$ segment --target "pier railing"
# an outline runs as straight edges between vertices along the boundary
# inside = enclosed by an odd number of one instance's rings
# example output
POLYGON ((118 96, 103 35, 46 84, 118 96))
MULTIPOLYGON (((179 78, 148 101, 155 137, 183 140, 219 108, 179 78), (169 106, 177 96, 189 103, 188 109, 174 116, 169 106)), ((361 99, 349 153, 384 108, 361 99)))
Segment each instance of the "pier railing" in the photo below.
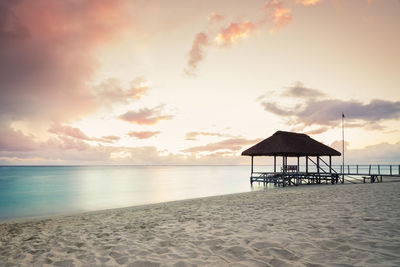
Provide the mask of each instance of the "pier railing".
MULTIPOLYGON (((400 177, 400 165, 394 165, 372 164, 367 165, 363 164, 353 164, 349 165, 332 165, 331 171, 328 166, 320 166, 319 171, 321 173, 333 173, 341 175, 368 176, 374 175, 377 176, 387 176, 400 177)), ((304 165, 300 165, 298 169, 294 172, 298 172, 302 173, 306 172, 306 167, 308 172, 313 173, 317 173, 318 171, 316 166, 310 165, 307 167, 304 165)), ((266 173, 264 172, 273 173, 273 166, 255 166, 253 173, 266 173), (260 172, 255 169, 264 169, 260 172)), ((282 166, 277 166, 276 172, 282 172, 282 166)))

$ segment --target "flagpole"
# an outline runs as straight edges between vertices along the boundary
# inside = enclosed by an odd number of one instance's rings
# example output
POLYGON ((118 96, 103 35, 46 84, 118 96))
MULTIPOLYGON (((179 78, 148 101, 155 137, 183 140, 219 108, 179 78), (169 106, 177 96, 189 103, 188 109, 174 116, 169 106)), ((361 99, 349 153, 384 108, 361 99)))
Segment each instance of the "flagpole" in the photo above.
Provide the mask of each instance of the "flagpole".
POLYGON ((342 174, 342 183, 344 183, 344 169, 345 171, 344 162, 344 117, 345 117, 343 112, 342 115, 342 169, 343 167, 342 174))

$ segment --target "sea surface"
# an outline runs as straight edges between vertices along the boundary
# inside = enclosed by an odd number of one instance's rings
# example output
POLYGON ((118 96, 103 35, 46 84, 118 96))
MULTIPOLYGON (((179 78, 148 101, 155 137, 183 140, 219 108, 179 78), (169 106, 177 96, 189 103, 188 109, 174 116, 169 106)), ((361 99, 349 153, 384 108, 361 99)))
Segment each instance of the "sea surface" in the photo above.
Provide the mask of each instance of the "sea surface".
POLYGON ((250 166, 61 166, 0 166, 0 220, 6 220, 25 217, 31 217, 73 213, 131 206, 218 195, 265 189, 261 187, 251 187, 249 182, 250 166))

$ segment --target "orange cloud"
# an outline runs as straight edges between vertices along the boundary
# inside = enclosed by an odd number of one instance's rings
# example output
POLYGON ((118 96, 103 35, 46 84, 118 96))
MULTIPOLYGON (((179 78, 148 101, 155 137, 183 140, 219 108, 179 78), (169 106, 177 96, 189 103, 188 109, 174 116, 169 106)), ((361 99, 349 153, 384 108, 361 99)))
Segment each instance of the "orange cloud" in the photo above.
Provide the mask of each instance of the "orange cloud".
POLYGON ((229 45, 229 44, 237 42, 237 40, 247 38, 250 34, 255 28, 255 26, 252 22, 246 21, 247 22, 239 23, 231 23, 228 27, 224 28, 217 34, 216 38, 217 44, 224 45, 229 45))
POLYGON ((275 31, 280 29, 292 20, 291 9, 285 8, 282 7, 282 3, 280 1, 276 0, 270 0, 268 1, 267 1, 264 7, 267 11, 274 25, 272 30, 275 31))
POLYGON ((159 134, 161 132, 159 131, 132 131, 127 134, 131 137, 134 137, 138 139, 147 139, 159 134))
POLYGON ((323 0, 296 0, 296 3, 301 4, 306 6, 311 5, 315 5, 321 2, 323 0))

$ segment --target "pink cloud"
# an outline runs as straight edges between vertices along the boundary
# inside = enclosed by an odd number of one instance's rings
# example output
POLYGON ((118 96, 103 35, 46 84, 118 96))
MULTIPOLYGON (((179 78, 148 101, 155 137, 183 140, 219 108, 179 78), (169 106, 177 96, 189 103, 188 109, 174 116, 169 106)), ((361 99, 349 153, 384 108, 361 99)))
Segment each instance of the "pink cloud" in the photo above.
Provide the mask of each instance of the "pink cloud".
POLYGON ((94 111, 96 107, 96 102, 88 83, 98 66, 95 57, 96 49, 117 39, 130 23, 129 16, 124 12, 125 1, 59 1, 43 0, 31 1, 23 0, 21 1, 7 1, 2 4, 3 16, 0 22, 0 41, 2 45, 0 52, 0 88, 0 112, 4 115, 12 114, 13 118, 36 118, 61 121, 77 118, 94 111))
POLYGON ((220 150, 224 150, 237 151, 241 149, 242 149, 242 147, 246 145, 255 144, 261 140, 261 139, 250 140, 243 138, 232 138, 224 140, 218 142, 206 144, 206 145, 192 147, 182 150, 182 152, 189 152, 193 153, 204 152, 214 152, 220 150))
POLYGON ((190 132, 186 134, 185 139, 186 140, 197 140, 197 137, 200 136, 211 136, 220 137, 224 137, 229 136, 224 134, 219 133, 207 132, 190 132))
POLYGON ((213 12, 209 15, 208 19, 209 23, 214 23, 222 21, 225 19, 225 15, 224 17, 223 15, 213 12))
POLYGON ((139 139, 147 139, 159 134, 161 132, 159 131, 132 131, 127 134, 131 137, 133 137, 139 139))
POLYGON ((173 118, 173 116, 171 115, 165 115, 163 110, 163 106, 159 104, 159 106, 152 108, 144 108, 137 111, 133 111, 133 110, 127 112, 119 116, 120 119, 131 123, 142 125, 153 125, 157 123, 162 120, 168 120, 173 118))
POLYGON ((111 106, 118 103, 123 104, 128 104, 132 100, 137 100, 142 98, 145 94, 148 89, 148 82, 142 77, 138 77, 131 81, 128 89, 122 87, 119 80, 114 78, 110 78, 102 82, 98 85, 94 87, 94 95, 96 96, 98 104, 105 106, 111 106))
POLYGON ((189 58, 187 62, 187 68, 185 69, 185 73, 189 75, 192 75, 197 69, 198 64, 204 57, 204 47, 209 45, 209 39, 207 35, 203 32, 199 32, 196 36, 193 42, 192 47, 189 53, 189 58))
POLYGON ((86 140, 92 140, 78 128, 76 128, 69 126, 64 126, 60 124, 53 124, 49 130, 48 131, 55 134, 60 135, 72 137, 77 139, 86 140))

